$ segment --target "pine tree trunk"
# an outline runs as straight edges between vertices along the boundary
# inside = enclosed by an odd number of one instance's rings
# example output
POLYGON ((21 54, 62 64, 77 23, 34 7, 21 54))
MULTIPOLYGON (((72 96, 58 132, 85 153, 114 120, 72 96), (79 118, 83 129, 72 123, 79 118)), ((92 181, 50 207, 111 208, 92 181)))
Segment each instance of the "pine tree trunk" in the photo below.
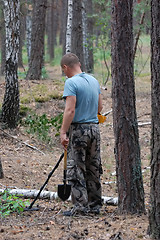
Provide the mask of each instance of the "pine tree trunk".
POLYGON ((19 39, 19 16, 20 4, 19 0, 3 0, 4 4, 4 16, 5 20, 6 38, 6 62, 5 77, 6 85, 4 99, 2 107, 1 121, 5 127, 14 128, 16 127, 18 121, 19 115, 19 97, 18 78, 17 73, 18 61, 19 39))
POLYGON ((87 39, 88 52, 89 56, 88 61, 88 67, 87 72, 91 73, 92 72, 93 72, 94 67, 93 50, 93 16, 92 18, 93 13, 93 9, 92 0, 85 0, 86 11, 87 15, 87 27, 88 31, 87 29, 88 34, 87 39))
POLYGON ((52 0, 48 2, 49 8, 48 6, 47 17, 47 26, 46 26, 48 38, 47 40, 48 48, 48 53, 50 57, 50 61, 52 61, 54 58, 54 36, 53 32, 54 18, 55 4, 55 0, 52 0))
POLYGON ((41 79, 41 74, 44 61, 43 56, 44 58, 44 44, 45 24, 45 17, 46 13, 47 1, 45 0, 35 0, 34 8, 33 10, 32 25, 31 44, 31 52, 29 64, 29 68, 27 74, 26 79, 35 80, 33 79, 37 80, 41 79))
POLYGON ((149 227, 150 233, 153 239, 160 239, 160 2, 156 0, 151 0, 151 18, 152 22, 151 33, 151 80, 152 110, 152 120, 151 143, 151 188, 150 192, 151 202, 151 208, 149 214, 149 227))
POLYGON ((82 1, 76 0, 74 0, 73 3, 73 12, 72 27, 71 44, 71 52, 75 54, 79 57, 81 64, 82 71, 83 71, 87 70, 85 68, 83 43, 83 31, 82 14, 82 1))
POLYGON ((118 206, 120 213, 134 213, 145 212, 144 199, 144 193, 141 169, 140 149, 139 142, 139 137, 137 120, 135 102, 135 91, 133 69, 133 28, 132 23, 133 5, 133 1, 129 0, 125 1, 121 0, 112 1, 112 77, 113 83, 112 87, 113 109, 113 122, 115 142, 115 148, 116 170, 117 175, 118 197, 119 201, 118 206))
POLYGON ((88 32, 87 17, 87 10, 86 8, 87 4, 87 0, 82 0, 82 22, 83 38, 83 50, 84 62, 85 70, 86 72, 90 72, 89 65, 89 46, 88 41, 89 37, 88 32))
POLYGON ((23 67, 23 60, 22 53, 22 49, 24 45, 25 35, 25 11, 26 11, 25 6, 23 2, 23 0, 21 0, 20 3, 20 39, 19 50, 18 63, 18 67, 23 67))

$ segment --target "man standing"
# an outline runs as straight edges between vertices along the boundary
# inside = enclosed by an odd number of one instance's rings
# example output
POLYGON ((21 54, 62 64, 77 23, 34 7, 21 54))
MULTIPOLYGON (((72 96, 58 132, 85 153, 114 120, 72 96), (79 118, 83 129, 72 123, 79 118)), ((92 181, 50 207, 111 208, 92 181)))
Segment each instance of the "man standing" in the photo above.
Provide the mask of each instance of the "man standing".
POLYGON ((61 61, 61 66, 63 71, 68 78, 65 83, 63 96, 66 100, 66 102, 60 134, 61 143, 66 150, 67 147, 67 176, 68 180, 71 185, 71 192, 72 202, 74 206, 72 210, 62 213, 66 216, 70 216, 76 213, 86 213, 90 212, 98 214, 102 205, 100 175, 102 171, 100 153, 100 135, 97 115, 102 109, 102 102, 99 83, 95 78, 81 71, 81 65, 77 56, 73 53, 69 53, 64 55, 61 61))

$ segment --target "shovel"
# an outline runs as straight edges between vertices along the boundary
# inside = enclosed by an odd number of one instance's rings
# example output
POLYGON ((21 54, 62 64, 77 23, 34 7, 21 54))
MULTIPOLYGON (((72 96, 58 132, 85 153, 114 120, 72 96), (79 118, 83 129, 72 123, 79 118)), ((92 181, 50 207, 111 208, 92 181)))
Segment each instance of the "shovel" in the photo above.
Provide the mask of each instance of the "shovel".
POLYGON ((67 164, 67 150, 65 150, 64 153, 64 176, 63 183, 65 184, 62 184, 58 185, 58 195, 60 199, 64 201, 68 199, 70 195, 71 191, 71 185, 67 184, 66 181, 67 164))

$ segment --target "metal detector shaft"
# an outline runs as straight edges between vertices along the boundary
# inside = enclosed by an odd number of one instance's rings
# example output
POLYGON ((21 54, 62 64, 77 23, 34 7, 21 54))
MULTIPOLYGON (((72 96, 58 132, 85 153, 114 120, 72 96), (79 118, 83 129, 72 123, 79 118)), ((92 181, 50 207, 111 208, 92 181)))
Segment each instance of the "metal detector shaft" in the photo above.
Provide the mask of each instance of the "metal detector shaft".
POLYGON ((32 208, 33 205, 40 195, 40 194, 48 182, 50 178, 54 172, 58 167, 64 156, 64 154, 63 152, 59 159, 52 171, 50 172, 47 179, 43 185, 40 189, 36 197, 33 201, 28 208, 28 210, 32 208))

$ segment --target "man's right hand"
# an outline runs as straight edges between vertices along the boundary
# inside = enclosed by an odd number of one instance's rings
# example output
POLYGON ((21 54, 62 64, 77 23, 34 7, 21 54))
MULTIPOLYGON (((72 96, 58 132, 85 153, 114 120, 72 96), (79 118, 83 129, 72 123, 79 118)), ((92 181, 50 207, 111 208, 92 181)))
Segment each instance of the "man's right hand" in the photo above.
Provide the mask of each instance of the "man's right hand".
POLYGON ((64 149, 67 150, 67 147, 69 143, 69 138, 68 138, 66 133, 61 132, 60 135, 60 137, 61 143, 64 149))

